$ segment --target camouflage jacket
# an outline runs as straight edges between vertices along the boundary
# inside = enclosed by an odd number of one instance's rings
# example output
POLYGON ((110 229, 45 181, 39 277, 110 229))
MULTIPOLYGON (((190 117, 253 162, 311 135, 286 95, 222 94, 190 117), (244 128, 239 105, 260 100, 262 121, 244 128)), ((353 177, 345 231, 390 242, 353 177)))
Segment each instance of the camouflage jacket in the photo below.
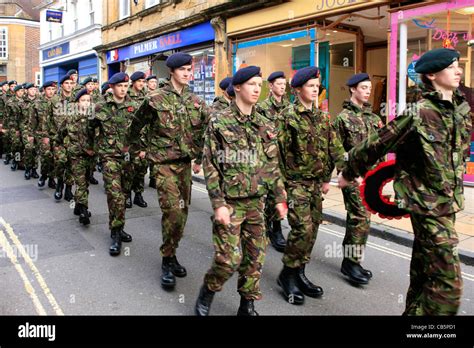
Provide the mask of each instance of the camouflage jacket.
POLYGON ((284 96, 281 103, 278 103, 274 97, 271 94, 268 98, 257 104, 257 109, 259 113, 263 113, 268 118, 273 121, 278 125, 279 121, 281 121, 281 114, 283 110, 289 106, 289 102, 284 96))
POLYGON ((15 96, 8 99, 6 106, 7 114, 7 128, 16 131, 23 131, 25 126, 26 120, 24 119, 24 115, 22 111, 24 107, 24 102, 23 98, 19 99, 15 96))
POLYGON ((3 121, 6 110, 5 111, 6 105, 6 97, 5 93, 0 93, 0 124, 3 124, 3 121))
POLYGON ((270 190, 274 191, 277 203, 286 201, 286 195, 278 160, 278 147, 275 129, 272 123, 254 109, 250 116, 243 115, 234 102, 231 106, 212 118, 207 129, 204 148, 203 166, 208 192, 213 209, 223 206, 227 199, 234 199, 258 197, 266 195, 270 190))
POLYGON ((72 94, 68 97, 62 93, 53 97, 51 101, 52 105, 52 112, 47 119, 47 125, 46 127, 49 137, 52 141, 53 146, 63 145, 63 143, 67 143, 67 138, 59 137, 59 132, 65 128, 67 124, 69 116, 73 114, 73 106, 74 106, 72 102, 73 98, 72 94))
POLYGON ((130 144, 129 130, 137 108, 137 104, 127 95, 122 103, 118 104, 114 99, 113 94, 108 94, 103 100, 98 102, 95 106, 95 113, 91 117, 88 127, 88 135, 91 144, 96 144, 98 153, 102 158, 109 157, 123 158, 128 152, 126 150, 130 144), (96 128, 100 129, 96 137, 96 128))
POLYGON ((223 110, 229 107, 230 106, 230 102, 223 96, 218 96, 214 98, 212 106, 212 111, 214 112, 218 112, 223 110))
POLYGON ((372 164, 389 151, 396 151, 396 164, 394 186, 396 203, 401 208, 413 213, 434 216, 445 216, 462 210, 464 206, 463 185, 464 159, 463 155, 470 142, 467 137, 468 131, 471 127, 470 118, 465 116, 471 111, 469 105, 459 93, 455 93, 453 102, 443 100, 440 94, 431 88, 423 87, 423 98, 419 101, 418 110, 408 112, 396 118, 370 137, 359 144, 350 151, 348 161, 343 173, 345 178, 350 179, 356 176, 363 176, 368 170, 372 164))
POLYGON ((43 95, 36 99, 33 105, 29 110, 28 119, 29 117, 28 128, 28 133, 35 136, 39 138, 45 138, 49 136, 47 125, 49 117, 52 115, 53 109, 53 102, 54 98, 48 99, 43 95))
POLYGON ((366 103, 362 109, 349 100, 343 102, 343 109, 335 119, 333 125, 339 138, 345 150, 348 151, 363 140, 368 138, 371 134, 376 133, 379 128, 383 127, 383 124, 379 116, 373 113, 370 104, 366 103))
POLYGON ((169 163, 179 160, 195 159, 197 163, 201 163, 205 127, 208 122, 210 110, 202 100, 190 91, 189 87, 185 86, 181 94, 176 91, 169 80, 165 82, 163 87, 158 89, 147 97, 138 111, 132 124, 130 133, 131 141, 134 145, 139 147, 140 133, 145 125, 149 125, 146 142, 147 148, 147 158, 155 163, 169 163))
POLYGON ((141 104, 144 100, 146 98, 147 94, 144 89, 138 92, 137 92, 131 87, 130 86, 127 93, 131 99, 139 104, 141 104))
POLYGON ((297 98, 295 102, 282 111, 283 122, 278 135, 285 177, 288 180, 294 181, 307 180, 316 180, 322 182, 330 182, 332 172, 335 166, 339 169, 342 168, 344 157, 344 150, 327 116, 313 105, 313 109, 309 110, 305 108, 297 98))
POLYGON ((30 124, 30 116, 33 109, 35 105, 39 98, 38 96, 35 96, 35 99, 25 98, 23 105, 23 111, 22 109, 23 114, 24 124, 22 131, 25 135, 30 136, 35 136, 35 134, 31 132, 30 124))
POLYGON ((93 150, 93 142, 94 138, 89 136, 90 121, 91 117, 91 113, 74 112, 68 119, 65 129, 58 134, 58 136, 63 138, 67 136, 68 140, 67 150, 69 155, 76 156, 80 156, 86 154, 85 150, 89 149, 93 150))

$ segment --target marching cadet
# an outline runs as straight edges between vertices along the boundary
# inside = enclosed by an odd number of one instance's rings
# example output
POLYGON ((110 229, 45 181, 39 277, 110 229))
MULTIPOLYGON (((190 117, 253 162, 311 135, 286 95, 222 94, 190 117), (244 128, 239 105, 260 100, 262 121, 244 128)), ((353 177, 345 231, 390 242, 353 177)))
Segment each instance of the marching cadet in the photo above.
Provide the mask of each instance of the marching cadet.
POLYGON ((72 190, 73 180, 71 172, 70 163, 67 152, 67 147, 68 137, 64 138, 58 137, 59 132, 64 129, 71 112, 71 104, 74 99, 72 94, 73 84, 73 80, 69 75, 65 75, 60 80, 60 94, 54 97, 52 114, 48 118, 48 133, 51 140, 54 151, 54 169, 56 180, 56 189, 54 195, 55 201, 60 201, 63 197, 64 182, 66 185, 64 192, 64 199, 68 201, 73 200, 73 195, 72 190))
POLYGON ((109 81, 105 81, 101 86, 101 91, 100 93, 102 98, 105 98, 107 93, 112 93, 112 89, 109 84, 109 81))
POLYGON ((286 214, 286 194, 279 166, 277 135, 273 123, 257 112, 255 107, 261 92, 262 80, 259 66, 249 66, 236 72, 232 81, 236 95, 236 100, 230 107, 212 117, 205 138, 203 162, 206 184, 214 213, 213 220, 213 239, 215 251, 213 264, 206 274, 195 307, 195 315, 204 316, 208 315, 215 292, 221 291, 224 284, 235 272, 239 271, 238 290, 241 298, 237 315, 250 316, 258 315, 254 308, 254 300, 259 300, 262 296, 259 285, 265 256, 266 243, 264 209, 266 196, 270 190, 275 192, 276 209, 282 219, 286 214))
POLYGON ((95 84, 93 81, 92 77, 88 77, 83 80, 81 85, 82 85, 81 89, 78 91, 80 91, 84 88, 86 89, 88 94, 92 94, 95 88, 95 84))
MULTIPOLYGON (((162 213, 162 229, 163 243, 160 248, 163 257, 161 283, 164 288, 173 289, 177 281, 175 277, 185 277, 187 273, 186 269, 177 261, 176 252, 186 224, 191 197, 191 161, 195 160, 192 171, 199 174, 201 168, 202 152, 204 131, 208 121, 209 111, 204 101, 191 92, 188 85, 192 72, 192 56, 188 54, 179 52, 167 57, 166 64, 170 69, 171 79, 164 82, 163 86, 150 95, 142 105, 142 109, 132 123, 131 136, 136 146, 140 146, 142 129, 145 125, 149 125, 146 156, 153 166, 152 176, 155 176, 160 206, 162 213)), ((141 157, 146 155, 144 150, 141 157)))
POLYGON ((91 91, 92 97, 92 101, 90 102, 94 103, 99 100, 97 99, 100 98, 100 90, 99 83, 97 78, 92 78, 93 86, 92 93, 91 91))
POLYGON ((230 97, 232 103, 233 99, 234 101, 236 96, 235 93, 234 88, 232 84, 233 83, 229 84, 229 85, 226 90, 227 95, 230 97))
MULTIPOLYGON (((157 89, 158 85, 158 81, 156 75, 151 75, 146 78, 148 91, 147 94, 149 95, 155 91, 157 89)), ((154 172, 153 165, 151 161, 148 161, 149 170, 150 174, 149 183, 149 187, 156 189, 156 180, 153 176, 152 173, 154 172)), ((147 134, 147 131, 148 125, 143 132, 145 133, 143 134, 147 134)))
MULTIPOLYGON (((360 73, 352 76, 347 82, 351 96, 349 100, 344 101, 343 105, 343 109, 335 119, 333 125, 338 136, 346 152, 350 151, 355 145, 366 139, 383 126, 382 119, 372 112, 372 108, 368 101, 371 95, 372 85, 368 73, 360 73)), ((370 229, 370 214, 367 210, 362 202, 359 189, 357 183, 353 183, 342 189, 343 197, 347 213, 346 220, 346 233, 343 241, 344 255, 341 268, 342 273, 347 276, 351 282, 358 284, 367 284, 372 277, 372 272, 363 268, 361 262, 370 229)))
POLYGON ((88 137, 91 139, 90 143, 95 143, 102 163, 102 172, 106 190, 109 215, 109 225, 112 241, 109 252, 112 257, 120 254, 122 242, 132 242, 132 236, 124 231, 125 219, 125 199, 131 185, 132 159, 129 150, 129 140, 128 131, 137 108, 137 104, 127 95, 129 80, 128 74, 122 72, 114 74, 108 82, 113 93, 105 94, 105 98, 96 104, 94 114, 89 123, 88 137), (96 137, 96 128, 100 129, 96 137))
MULTIPOLYGON (((142 195, 144 191, 144 181, 148 167, 148 163, 146 159, 139 156, 139 150, 135 153, 132 153, 133 159, 133 172, 131 189, 135 194, 133 204, 143 208, 147 208, 147 202, 144 200, 142 195)), ((139 105, 141 105, 146 97, 145 86, 145 72, 137 71, 130 76, 131 84, 128 90, 128 94, 131 99, 139 105)), ((127 193, 126 208, 132 208, 131 191, 127 193)), ((144 142, 144 132, 140 136, 144 142)))
POLYGON ((148 94, 149 94, 157 89, 158 83, 158 81, 156 75, 149 75, 146 79, 148 94))
POLYGON ((0 159, 3 155, 3 153, 8 154, 9 150, 8 149, 9 146, 6 144, 3 126, 4 122, 5 109, 6 97, 6 92, 8 87, 7 83, 9 82, 5 81, 2 81, 4 82, 0 82, 0 159))
POLYGON ((8 128, 10 123, 9 116, 7 110, 7 103, 10 98, 15 95, 13 90, 16 85, 16 81, 12 80, 7 82, 6 87, 1 87, 4 91, 4 103, 5 105, 3 117, 4 118, 3 123, 3 128, 4 128, 3 132, 5 148, 6 155, 4 161, 4 165, 8 165, 12 159, 13 154, 12 150, 13 142, 13 130, 8 128))
POLYGON ((24 151, 24 146, 22 136, 22 132, 24 120, 22 111, 24 106, 24 91, 23 85, 16 85, 14 88, 15 95, 7 100, 7 110, 8 128, 10 133, 12 148, 12 161, 11 170, 15 171, 22 168, 24 163, 23 159, 24 151))
POLYGON ((61 143, 66 135, 69 139, 67 150, 71 162, 72 172, 76 186, 76 190, 74 196, 74 214, 79 216, 79 222, 85 225, 89 225, 91 213, 88 210, 88 198, 89 192, 88 188, 89 180, 89 172, 91 167, 91 163, 94 163, 94 155, 93 144, 89 135, 89 119, 92 115, 92 97, 87 87, 77 92, 74 100, 75 104, 74 112, 68 119, 66 123, 66 127, 58 133, 61 143))
POLYGON ((48 178, 48 187, 54 189, 56 188, 56 184, 54 180, 54 160, 52 148, 52 143, 50 140, 48 130, 48 118, 52 115, 54 98, 56 85, 56 81, 46 81, 42 87, 44 94, 39 97, 32 106, 29 112, 28 133, 31 136, 35 137, 37 142, 39 145, 39 150, 41 166, 41 175, 38 181, 38 187, 43 188, 48 178))
POLYGON ((80 83, 78 83, 78 71, 75 69, 71 69, 65 74, 71 77, 70 78, 72 82, 72 96, 74 99, 75 94, 82 89, 82 87, 80 83))
POLYGON ((26 180, 30 180, 31 176, 36 179, 40 177, 37 172, 38 158, 38 143, 34 133, 30 133, 30 127, 29 123, 32 110, 38 99, 36 86, 32 83, 28 83, 25 87, 26 93, 26 97, 24 101, 23 116, 22 132, 25 151, 25 171, 24 176, 26 180))
POLYGON ((278 278, 278 283, 282 288, 285 299, 292 304, 303 304, 305 295, 314 298, 320 297, 323 293, 323 289, 319 286, 313 284, 305 275, 305 267, 310 260, 313 247, 315 243, 319 226, 322 221, 322 208, 323 194, 327 194, 332 171, 335 165, 341 169, 344 156, 344 150, 329 122, 329 118, 317 108, 320 71, 317 67, 310 66, 298 70, 291 81, 291 86, 295 91, 297 97, 294 103, 282 111, 283 122, 278 135, 289 205, 288 220, 291 227, 282 261, 284 266, 278 278))
POLYGON ((395 197, 398 207, 409 211, 415 237, 410 268, 410 285, 407 293, 405 315, 455 315, 459 308, 463 285, 458 252, 459 239, 455 230, 455 214, 464 208, 463 186, 464 154, 469 143, 467 136, 471 131, 472 125, 469 115, 470 109, 469 105, 457 89, 462 76, 462 70, 459 64, 459 52, 451 49, 442 48, 428 51, 416 62, 415 71, 420 74, 423 82, 422 97, 418 102, 417 109, 411 108, 390 122, 384 127, 354 147, 349 153, 346 165, 339 177, 339 187, 347 187, 351 180, 366 173, 374 163, 389 151, 396 152, 396 163, 394 183, 395 197))
MULTIPOLYGON (((281 125, 281 115, 282 110, 289 106, 289 102, 285 95, 286 89, 286 78, 283 71, 277 71, 270 74, 267 80, 269 84, 270 94, 267 99, 258 104, 257 105, 257 111, 265 116, 273 122, 277 130, 277 132, 281 125)), ((281 230, 281 221, 276 213, 273 192, 270 192, 267 198, 265 210, 267 234, 273 247, 279 252, 283 252, 286 246, 286 242, 281 230)))
POLYGON ((214 112, 223 110, 230 106, 231 101, 231 97, 227 95, 226 88, 230 85, 232 81, 232 77, 227 77, 222 80, 221 80, 219 84, 219 88, 223 91, 223 95, 221 96, 216 96, 213 102, 212 108, 214 112))

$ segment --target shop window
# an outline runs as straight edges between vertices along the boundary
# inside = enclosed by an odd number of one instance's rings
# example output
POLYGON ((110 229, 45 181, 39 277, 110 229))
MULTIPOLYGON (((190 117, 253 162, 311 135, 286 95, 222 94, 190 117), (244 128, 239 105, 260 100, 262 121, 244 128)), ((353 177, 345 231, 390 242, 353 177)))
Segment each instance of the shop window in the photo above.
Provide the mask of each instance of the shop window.
POLYGON ((0 27, 0 59, 7 59, 8 57, 8 28, 6 27, 0 27))
POLYGON ((6 76, 7 74, 7 66, 5 65, 0 65, 0 76, 6 76))
POLYGON ((193 57, 193 72, 192 79, 190 82, 190 87, 194 93, 206 102, 206 104, 211 105, 215 97, 215 59, 214 50, 212 49, 207 49, 189 52, 193 57))
POLYGON ((123 19, 129 16, 130 14, 130 0, 119 0, 119 8, 120 18, 118 19, 123 19))

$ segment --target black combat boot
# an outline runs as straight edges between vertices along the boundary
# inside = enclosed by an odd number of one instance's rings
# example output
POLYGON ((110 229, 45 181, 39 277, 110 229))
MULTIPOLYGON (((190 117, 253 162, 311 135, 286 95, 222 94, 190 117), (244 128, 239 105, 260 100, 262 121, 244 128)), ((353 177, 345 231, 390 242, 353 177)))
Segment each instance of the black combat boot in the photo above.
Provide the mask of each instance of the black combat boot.
POLYGON ((348 277, 350 282, 352 283, 364 285, 369 283, 370 278, 362 271, 362 268, 358 263, 354 262, 347 258, 344 258, 341 267, 341 272, 348 277))
POLYGON ((139 207, 145 208, 147 207, 147 203, 148 202, 144 201, 142 194, 140 192, 136 192, 135 195, 133 203, 136 205, 140 206, 139 207))
POLYGON ((305 272, 305 265, 304 265, 299 268, 298 273, 297 283, 298 287, 303 294, 310 297, 315 298, 319 297, 323 295, 323 290, 321 287, 314 284, 306 277, 305 272))
POLYGON ((366 275, 369 279, 369 280, 372 279, 373 275, 371 271, 367 269, 364 268, 360 265, 362 273, 366 275))
POLYGON ((4 160, 4 165, 8 165, 10 163, 11 159, 11 154, 9 153, 7 153, 4 160))
POLYGON ((271 221, 269 225, 272 226, 269 230, 269 238, 272 245, 278 252, 284 252, 284 250, 286 246, 286 241, 282 233, 281 225, 281 221, 273 221, 273 224, 271 221))
POLYGON ((214 291, 209 290, 205 284, 203 284, 200 290, 200 292, 196 302, 195 309, 195 314, 198 316, 207 316, 209 315, 210 307, 212 303, 215 293, 214 291))
POLYGON ((169 263, 173 274, 174 275, 181 278, 186 277, 187 273, 186 269, 181 265, 179 263, 176 256, 172 256, 174 257, 170 257, 169 263))
POLYGON ((121 241, 124 242, 131 242, 132 240, 132 236, 124 231, 122 227, 121 232, 121 241))
POLYGON ((109 254, 112 256, 116 256, 120 254, 121 250, 121 242, 122 244, 121 237, 121 228, 113 228, 111 232, 112 243, 111 244, 109 250, 109 254))
POLYGON ((149 187, 157 189, 156 188, 156 179, 154 178, 150 178, 149 185, 149 187))
POLYGON ((37 174, 37 170, 36 168, 32 168, 30 172, 31 173, 31 177, 35 179, 38 179, 39 177, 38 172, 37 174))
POLYGON ((287 301, 291 304, 304 304, 304 295, 299 289, 297 285, 297 281, 299 268, 292 268, 285 266, 284 267, 279 276, 277 281, 278 285, 282 288, 285 299, 287 301))
POLYGON ((72 185, 66 185, 64 193, 64 199, 69 202, 74 198, 74 196, 72 192, 72 185))
POLYGON ((168 289, 172 289, 176 286, 176 281, 175 276, 172 271, 172 264, 171 257, 163 257, 162 262, 162 267, 161 284, 163 288, 168 289))
POLYGON ((99 183, 98 180, 95 179, 94 175, 94 171, 90 171, 89 177, 88 179, 90 184, 95 185, 97 185, 99 183))
POLYGON ((237 316, 259 316, 258 312, 255 311, 254 306, 254 300, 248 299, 247 299, 242 296, 240 301, 240 305, 237 314, 237 316))
POLYGON ((86 206, 82 204, 78 204, 80 207, 79 222, 84 225, 86 225, 90 224, 90 220, 89 218, 91 215, 86 206))
POLYGON ((58 182, 57 180, 54 196, 54 198, 58 201, 60 201, 62 199, 63 195, 63 189, 64 187, 63 180, 62 178, 58 178, 58 182))
POLYGON ((132 206, 131 193, 127 193, 126 195, 126 199, 125 204, 126 208, 132 208, 132 206))
POLYGON ((12 171, 16 171, 18 168, 18 163, 17 161, 13 159, 12 162, 11 169, 12 171))
POLYGON ((25 181, 26 180, 30 180, 31 178, 31 169, 28 167, 26 167, 24 174, 25 181))
POLYGON ((56 187, 56 183, 54 179, 55 178, 49 177, 48 182, 48 187, 52 189, 55 189, 56 187))
POLYGON ((41 176, 38 181, 38 187, 44 187, 47 179, 47 175, 41 175, 41 176))

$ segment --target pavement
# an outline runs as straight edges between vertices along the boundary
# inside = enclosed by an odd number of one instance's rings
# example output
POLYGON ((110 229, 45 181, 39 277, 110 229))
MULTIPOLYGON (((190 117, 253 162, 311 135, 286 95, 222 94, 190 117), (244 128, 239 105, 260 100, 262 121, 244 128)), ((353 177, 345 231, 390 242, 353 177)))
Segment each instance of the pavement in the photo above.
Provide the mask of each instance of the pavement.
MULTIPOLYGON (((456 219, 455 228, 459 238, 459 253, 461 261, 469 265, 474 265, 474 187, 465 187, 465 209, 456 214, 456 219)), ((413 238, 413 229, 409 218, 395 219, 389 219, 381 218, 377 215, 371 215, 371 228, 370 235, 375 236, 410 247, 412 246, 413 238)), ((323 207, 323 218, 327 221, 345 227, 346 221, 346 212, 342 192, 337 186, 337 179, 334 177, 331 181, 331 188, 327 195, 324 196, 323 207)), ((193 174, 193 180, 200 183, 205 184, 205 180, 202 171, 198 175, 193 174)), ((383 194, 394 196, 393 188, 390 183, 384 188, 383 194)))

